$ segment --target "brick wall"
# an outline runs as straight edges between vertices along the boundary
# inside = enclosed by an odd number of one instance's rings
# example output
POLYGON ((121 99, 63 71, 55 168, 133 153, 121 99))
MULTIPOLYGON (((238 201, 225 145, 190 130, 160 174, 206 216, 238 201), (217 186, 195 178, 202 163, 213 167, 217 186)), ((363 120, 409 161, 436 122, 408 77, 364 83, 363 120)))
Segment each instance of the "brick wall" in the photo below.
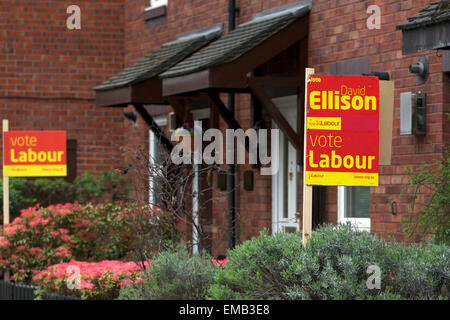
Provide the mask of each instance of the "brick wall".
POLYGON ((110 170, 116 168, 120 157, 118 146, 123 145, 123 117, 119 109, 96 108, 93 88, 123 68, 124 38, 123 0, 64 1, 60 0, 41 1, 4 0, 0 2, 0 80, 0 116, 10 120, 10 130, 67 130, 68 139, 78 139, 78 174, 87 171, 110 170), (67 7, 72 4, 79 4, 81 11, 81 30, 68 30, 66 26, 67 7))

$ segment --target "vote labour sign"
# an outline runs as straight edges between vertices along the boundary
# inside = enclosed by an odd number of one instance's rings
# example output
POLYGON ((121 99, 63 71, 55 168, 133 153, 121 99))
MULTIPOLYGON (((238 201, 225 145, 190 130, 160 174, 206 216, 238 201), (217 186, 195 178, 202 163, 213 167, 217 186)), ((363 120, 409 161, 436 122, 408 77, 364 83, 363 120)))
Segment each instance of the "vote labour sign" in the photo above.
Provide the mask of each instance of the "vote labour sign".
POLYGON ((311 75, 307 84, 307 119, 306 164, 306 184, 311 185, 378 186, 379 136, 379 81, 377 77, 361 76, 333 76, 311 75))
POLYGON ((55 176, 67 176, 66 145, 66 131, 9 131, 4 133, 3 140, 3 168, 5 176, 16 177, 55 176))

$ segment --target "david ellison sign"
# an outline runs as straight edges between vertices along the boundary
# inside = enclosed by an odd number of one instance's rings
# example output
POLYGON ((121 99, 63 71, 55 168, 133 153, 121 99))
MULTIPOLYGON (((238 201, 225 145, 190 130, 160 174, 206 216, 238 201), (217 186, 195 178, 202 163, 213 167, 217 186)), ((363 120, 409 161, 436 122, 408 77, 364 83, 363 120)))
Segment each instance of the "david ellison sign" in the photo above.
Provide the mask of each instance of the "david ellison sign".
POLYGON ((379 78, 369 76, 333 76, 311 75, 307 85, 307 131, 306 154, 306 184, 311 185, 373 186, 378 186, 379 138, 379 78))
POLYGON ((3 146, 4 175, 9 177, 60 176, 67 176, 66 146, 66 131, 9 131, 4 133, 3 146))

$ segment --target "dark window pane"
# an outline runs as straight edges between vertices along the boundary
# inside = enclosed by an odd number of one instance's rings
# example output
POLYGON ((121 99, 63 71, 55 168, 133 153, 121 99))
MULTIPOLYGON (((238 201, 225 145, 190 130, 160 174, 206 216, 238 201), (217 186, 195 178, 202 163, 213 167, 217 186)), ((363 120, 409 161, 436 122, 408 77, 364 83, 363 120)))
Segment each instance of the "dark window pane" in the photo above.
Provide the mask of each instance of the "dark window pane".
POLYGON ((370 187, 345 187, 345 216, 348 218, 370 218, 370 187))

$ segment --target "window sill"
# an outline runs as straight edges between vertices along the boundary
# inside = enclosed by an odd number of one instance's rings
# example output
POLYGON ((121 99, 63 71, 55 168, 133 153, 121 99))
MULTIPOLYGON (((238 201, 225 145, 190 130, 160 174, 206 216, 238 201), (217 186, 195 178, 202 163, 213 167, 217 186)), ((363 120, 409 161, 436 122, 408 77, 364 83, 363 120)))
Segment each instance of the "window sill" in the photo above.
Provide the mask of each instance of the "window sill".
POLYGON ((144 10, 143 15, 143 19, 145 23, 147 28, 150 28, 163 25, 166 23, 167 8, 167 4, 162 6, 156 7, 149 7, 144 10))

